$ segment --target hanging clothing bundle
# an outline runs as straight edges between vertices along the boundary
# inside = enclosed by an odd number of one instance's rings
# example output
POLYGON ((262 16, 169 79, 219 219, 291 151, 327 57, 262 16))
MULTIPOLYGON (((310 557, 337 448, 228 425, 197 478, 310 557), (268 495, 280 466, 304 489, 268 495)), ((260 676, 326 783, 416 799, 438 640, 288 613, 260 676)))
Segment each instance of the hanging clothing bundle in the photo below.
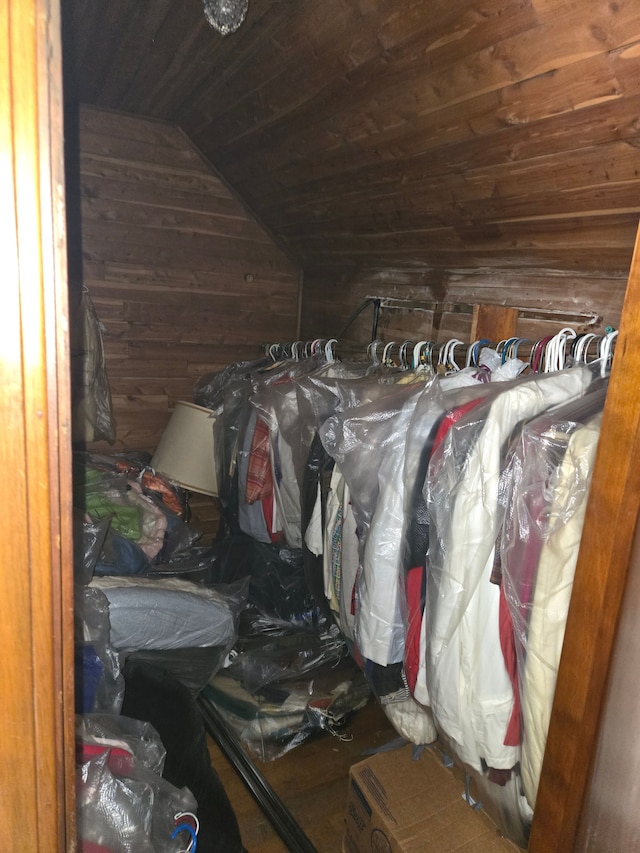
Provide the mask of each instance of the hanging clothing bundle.
POLYGON ((423 744, 440 737, 466 767, 510 790, 509 819, 522 830, 534 804, 562 640, 604 397, 604 379, 614 337, 603 338, 598 365, 585 364, 594 338, 567 331, 531 345, 528 362, 517 357, 522 341, 504 341, 495 349, 475 341, 462 359, 462 342, 401 344, 396 360, 372 345, 368 362, 337 362, 331 344, 312 346, 308 357, 294 344, 291 359, 260 364, 227 382, 216 411, 223 507, 244 532, 265 542, 283 541, 302 550, 306 581, 319 607, 335 621, 393 724, 406 739, 423 744))

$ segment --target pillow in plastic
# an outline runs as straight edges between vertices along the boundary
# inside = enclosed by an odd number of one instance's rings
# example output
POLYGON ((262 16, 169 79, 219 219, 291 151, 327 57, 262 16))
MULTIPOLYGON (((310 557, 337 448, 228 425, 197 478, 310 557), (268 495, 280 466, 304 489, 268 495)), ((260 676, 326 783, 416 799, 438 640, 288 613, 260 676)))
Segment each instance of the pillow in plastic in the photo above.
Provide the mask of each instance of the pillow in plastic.
POLYGON ((103 591, 109 601, 109 616, 111 625, 110 642, 119 652, 130 652, 145 649, 172 649, 190 647, 224 646, 232 642, 235 635, 234 615, 223 594, 211 588, 174 578, 155 579, 125 576, 94 578, 90 585, 103 591))

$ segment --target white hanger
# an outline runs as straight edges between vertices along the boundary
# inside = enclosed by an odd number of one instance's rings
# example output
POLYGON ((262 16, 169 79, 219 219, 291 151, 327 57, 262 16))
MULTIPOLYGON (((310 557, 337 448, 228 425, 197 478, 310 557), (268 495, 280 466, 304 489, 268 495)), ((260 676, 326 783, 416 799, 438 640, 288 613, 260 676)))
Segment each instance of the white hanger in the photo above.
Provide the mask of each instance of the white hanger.
POLYGON ((587 353, 590 343, 598 336, 594 333, 589 333, 584 335, 577 341, 574 352, 574 357, 576 362, 580 362, 587 363, 587 353))
POLYGON ((544 360, 544 372, 547 373, 564 369, 566 358, 566 341, 577 337, 577 333, 572 328, 566 327, 561 330, 549 341, 545 347, 544 360))
POLYGON ((401 368, 404 370, 408 369, 409 365, 407 361, 406 354, 408 346, 414 342, 407 340, 400 345, 399 351, 401 365, 401 368))
POLYGON ((383 357, 382 359, 383 363, 387 363, 387 354, 391 347, 397 343, 393 341, 386 344, 383 351, 383 357))
POLYGON ((463 344, 463 341, 458 339, 453 339, 448 342, 448 348, 446 352, 446 357, 445 364, 446 366, 450 365, 453 369, 454 372, 458 372, 460 368, 455 360, 455 355, 454 355, 456 346, 463 344))
POLYGON ((370 343, 367 347, 367 353, 371 360, 373 365, 377 365, 380 363, 377 355, 377 351, 380 341, 376 340, 370 343))
POLYGON ((333 348, 333 344, 337 344, 338 340, 334 338, 327 341, 324 350, 326 359, 328 363, 334 363, 335 361, 334 353, 333 348))
POLYGON ((601 357, 601 378, 606 378, 607 370, 610 369, 610 363, 613 357, 613 344, 618 334, 618 329, 605 335, 601 343, 600 351, 601 357))
POLYGON ((413 349, 412 365, 413 369, 417 369, 421 364, 421 355, 422 347, 427 344, 427 340, 423 340, 416 343, 413 349))

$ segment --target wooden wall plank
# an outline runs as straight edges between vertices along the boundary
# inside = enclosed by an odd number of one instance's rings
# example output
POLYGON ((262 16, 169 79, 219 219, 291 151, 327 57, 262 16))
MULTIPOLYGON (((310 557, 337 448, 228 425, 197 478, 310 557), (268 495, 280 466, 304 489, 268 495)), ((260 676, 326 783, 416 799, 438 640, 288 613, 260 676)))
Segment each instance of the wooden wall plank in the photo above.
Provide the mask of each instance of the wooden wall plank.
MULTIPOLYGON (((576 330, 602 332, 607 325, 618 327, 626 283, 626 273, 615 278, 595 273, 567 276, 565 271, 554 274, 531 269, 497 270, 478 265, 477 270, 446 273, 434 270, 410 268, 387 270, 383 276, 378 269, 335 277, 330 271, 317 271, 317 277, 307 277, 303 303, 302 338, 335 337, 344 326, 348 317, 370 296, 419 304, 452 303, 471 306, 476 303, 517 307, 521 310, 517 333, 527 337, 542 337, 546 322, 551 330, 556 327, 552 317, 559 316, 558 324, 571 325, 577 321, 576 330), (531 318, 537 316, 545 318, 535 322, 531 318)), ((404 333, 394 318, 397 309, 391 315, 395 328, 388 340, 404 337, 414 337, 431 328, 424 314, 418 311, 413 319, 407 313, 403 319, 404 333)), ((370 338, 372 314, 369 310, 350 331, 349 340, 366 345, 370 338)))
MULTIPOLYGON (((196 379, 235 360, 253 359, 272 334, 286 340, 294 337, 297 324, 299 272, 179 131, 164 123, 86 107, 80 109, 80 167, 84 280, 105 329, 104 342, 107 371, 111 381, 117 437, 114 448, 154 451, 177 399, 190 399, 196 379)), ((105 450, 105 442, 96 442, 95 448, 105 450)))
POLYGON ((169 169, 165 165, 146 161, 140 162, 129 159, 117 159, 80 151, 80 164, 83 175, 92 175, 98 178, 111 176, 118 180, 141 184, 147 182, 153 187, 166 186, 170 189, 174 188, 203 193, 212 196, 230 197, 230 192, 214 174, 199 170, 177 167, 169 169))
POLYGON ((491 341, 507 340, 517 334, 518 314, 517 308, 482 304, 474 306, 473 319, 470 340, 474 341, 485 338, 491 341))
MULTIPOLYGON (((516 217, 526 223, 535 244, 537 223, 567 216, 576 232, 593 227, 590 216, 611 217, 612 226, 626 216, 620 240, 585 258, 585 270, 608 270, 615 276, 628 267, 634 242, 630 231, 637 217, 640 80, 640 13, 634 0, 553 0, 434 0, 427 5, 410 0, 353 3, 342 0, 288 4, 255 0, 238 32, 223 39, 206 26, 200 7, 175 7, 161 1, 143 21, 134 1, 98 2, 93 18, 73 0, 73 35, 79 47, 76 64, 80 96, 108 107, 149 113, 179 125, 307 272, 323 266, 328 251, 336 275, 375 263, 383 270, 411 261, 444 269, 486 263, 507 270, 518 264, 575 272, 581 259, 545 240, 532 256, 508 254, 488 224, 506 225, 516 217), (441 234, 435 227, 475 226, 457 233, 462 250, 458 265, 450 252, 441 253, 441 234), (387 245, 378 256, 362 241, 362 235, 379 235, 387 245)), ((101 179, 115 182, 102 190, 132 203, 137 181, 146 185, 150 203, 162 205, 159 190, 168 185, 181 197, 181 209, 195 215, 203 210, 194 197, 221 191, 199 168, 196 149, 183 150, 165 122, 155 131, 127 131, 128 117, 111 128, 100 118, 84 120, 83 131, 96 150, 82 159, 88 194, 95 195, 101 179)), ((94 204, 90 215, 109 217, 108 205, 94 204)))
POLYGON ((260 196, 266 202, 268 174, 279 174, 278 186, 306 185, 314 179, 335 178, 347 169, 355 176, 359 170, 384 164, 401 172, 407 160, 437 149, 439 158, 445 157, 452 144, 468 143, 455 158, 463 163, 496 151, 495 141, 483 140, 487 144, 478 145, 478 137, 499 133, 501 139, 512 140, 506 149, 507 159, 520 159, 523 142, 533 135, 542 154, 557 149, 563 142, 553 130, 558 125, 574 136, 566 140, 564 148, 570 150, 583 144, 578 130, 587 118, 590 131, 598 132, 598 116, 620 108, 638 92, 637 53, 633 46, 589 57, 571 65, 506 87, 499 91, 476 96, 463 103, 454 103, 423 115, 412 114, 410 121, 358 140, 358 158, 354 158, 336 133, 327 134, 306 122, 299 129, 288 124, 282 135, 244 149, 235 147, 228 158, 219 155, 218 164, 240 190, 253 181, 260 196), (594 111, 594 106, 607 105, 607 110, 594 111), (307 152, 307 159, 299 158, 300 149, 307 152), (545 121, 545 130, 534 125, 545 121))

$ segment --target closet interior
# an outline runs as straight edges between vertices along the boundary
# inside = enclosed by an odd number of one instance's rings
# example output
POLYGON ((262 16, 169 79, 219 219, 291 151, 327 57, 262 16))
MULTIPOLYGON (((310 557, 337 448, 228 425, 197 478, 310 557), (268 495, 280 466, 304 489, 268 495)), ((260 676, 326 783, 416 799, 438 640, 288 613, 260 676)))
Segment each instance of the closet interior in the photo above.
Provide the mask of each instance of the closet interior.
POLYGON ((597 0, 454 0, 447 3, 247 0, 136 3, 131 0, 31 0, 3 17, 7 90, 0 98, 7 134, 7 257, 14 260, 3 320, 3 468, 18 472, 16 509, 3 523, 3 559, 16 603, 1 634, 7 650, 8 732, 0 766, 17 775, 15 804, 1 811, 13 832, 25 823, 28 849, 168 852, 251 849, 223 788, 236 786, 216 765, 223 753, 290 851, 344 851, 458 849, 465 831, 477 834, 469 850, 614 851, 640 844, 633 784, 640 765, 635 607, 637 579, 640 285, 640 89, 640 12, 634 3, 597 0), (345 812, 331 841, 311 840, 270 782, 279 761, 308 777, 341 749, 345 812), (114 809, 101 773, 122 780, 127 771, 170 815, 141 818, 139 788, 128 842, 96 820, 92 807, 114 809), (148 763, 158 734, 108 726, 105 716, 153 722, 167 751, 164 776, 138 767, 140 741, 148 763), (183 750, 199 768, 204 810, 173 759, 183 750), (426 777, 430 806, 402 805, 426 777), (360 755, 348 739, 360 731, 375 755, 360 755), (446 821, 435 807, 452 785, 446 821), (29 744, 19 772, 19 744, 29 744))

